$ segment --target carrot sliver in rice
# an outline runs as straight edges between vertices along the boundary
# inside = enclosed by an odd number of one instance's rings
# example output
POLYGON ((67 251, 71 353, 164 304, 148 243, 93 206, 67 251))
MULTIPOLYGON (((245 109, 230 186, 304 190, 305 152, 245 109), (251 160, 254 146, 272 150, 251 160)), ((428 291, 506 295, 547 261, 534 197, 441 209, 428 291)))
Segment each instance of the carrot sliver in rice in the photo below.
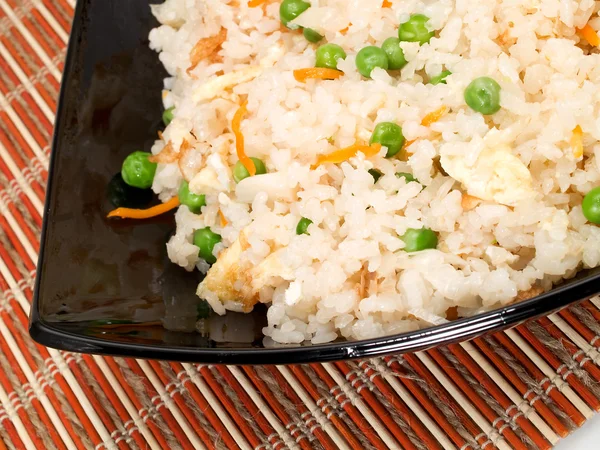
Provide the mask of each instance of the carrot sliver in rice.
POLYGON ((225 216, 221 210, 219 208, 218 213, 220 218, 221 226, 223 227, 227 226, 229 222, 227 220, 225 216))
POLYGON ((332 163, 337 164, 346 161, 355 156, 358 152, 362 152, 367 157, 375 156, 381 149, 381 144, 376 143, 369 145, 365 145, 356 143, 351 146, 338 150, 328 154, 319 156, 316 163, 312 167, 313 169, 325 163, 332 163))
POLYGON ((173 197, 168 201, 159 205, 146 209, 118 208, 110 212, 107 216, 109 218, 117 217, 125 219, 147 219, 161 215, 179 206, 180 204, 178 197, 173 197))
POLYGON ((253 177, 256 173, 256 168, 254 164, 250 158, 246 155, 244 147, 244 137, 241 131, 241 122, 244 116, 247 111, 246 106, 246 102, 243 102, 235 114, 232 121, 232 130, 235 136, 236 140, 236 152, 239 160, 249 173, 253 177))
POLYGON ((442 116, 446 113, 448 109, 446 106, 442 106, 436 110, 427 114, 421 121, 421 125, 427 127, 436 122, 440 120, 442 116))
POLYGON ((293 74, 295 79, 300 82, 304 83, 308 79, 334 80, 342 76, 343 72, 335 69, 323 68, 306 68, 304 69, 300 69, 294 70, 293 74))
POLYGON ((257 7, 265 3, 268 0, 249 0, 248 3, 248 7, 253 8, 257 7))
POLYGON ((403 144, 402 150, 404 150, 406 149, 416 142, 416 140, 411 140, 409 141, 405 141, 404 146, 403 144))
POLYGON ((383 8, 391 8, 392 4, 391 1, 387 0, 383 0, 382 7, 383 8))
MULTIPOLYGON (((448 110, 447 106, 442 106, 436 110, 431 112, 424 116, 421 122, 421 125, 427 127, 440 120, 443 116, 448 110)), ((413 140, 406 141, 401 149, 405 150, 414 143, 415 143, 417 139, 413 140)))
POLYGON ((570 142, 570 145, 573 151, 574 158, 579 158, 583 156, 583 133, 581 128, 578 124, 573 130, 570 142))
POLYGON ((600 38, 595 30, 588 23, 582 28, 577 30, 579 35, 584 39, 591 45, 596 47, 600 46, 600 38))

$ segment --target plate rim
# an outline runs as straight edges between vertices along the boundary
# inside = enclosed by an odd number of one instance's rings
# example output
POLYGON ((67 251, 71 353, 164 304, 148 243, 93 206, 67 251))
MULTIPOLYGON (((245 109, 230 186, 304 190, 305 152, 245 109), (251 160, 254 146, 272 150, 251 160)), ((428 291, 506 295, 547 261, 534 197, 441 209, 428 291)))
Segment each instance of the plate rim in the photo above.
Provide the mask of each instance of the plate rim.
POLYGON ((290 347, 252 348, 207 348, 179 347, 171 345, 132 344, 79 335, 52 327, 51 322, 44 321, 35 306, 32 310, 29 331, 31 337, 40 344, 62 350, 115 356, 203 363, 247 365, 270 364, 289 364, 331 361, 375 357, 421 351, 439 345, 446 345, 471 339, 488 333, 501 331, 592 297, 599 283, 600 273, 554 289, 537 297, 488 312, 411 332, 363 340, 290 347))

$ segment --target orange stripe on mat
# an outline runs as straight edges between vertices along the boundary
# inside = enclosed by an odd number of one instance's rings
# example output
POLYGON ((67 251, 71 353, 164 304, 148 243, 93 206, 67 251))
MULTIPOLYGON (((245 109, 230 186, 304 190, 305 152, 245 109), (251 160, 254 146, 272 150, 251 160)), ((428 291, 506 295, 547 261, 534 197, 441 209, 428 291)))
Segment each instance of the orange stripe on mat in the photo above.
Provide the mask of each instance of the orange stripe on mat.
POLYGON ((581 397, 589 406, 596 410, 600 409, 600 402, 573 373, 567 366, 561 363, 557 356, 550 352, 548 348, 544 346, 526 326, 522 325, 516 328, 516 329, 552 367, 581 397))

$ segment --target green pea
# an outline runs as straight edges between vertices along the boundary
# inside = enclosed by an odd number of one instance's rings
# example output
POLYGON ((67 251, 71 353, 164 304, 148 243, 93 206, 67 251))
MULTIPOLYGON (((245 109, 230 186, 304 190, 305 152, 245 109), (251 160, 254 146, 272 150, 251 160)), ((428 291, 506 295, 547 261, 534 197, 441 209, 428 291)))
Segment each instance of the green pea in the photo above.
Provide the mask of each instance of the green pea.
POLYGON ((359 72, 365 77, 370 78, 372 70, 377 67, 387 70, 389 66, 389 63, 387 55, 381 48, 374 46, 368 46, 361 49, 356 56, 356 65, 359 72))
POLYGON ((388 60, 388 68, 391 70, 396 70, 400 69, 406 65, 407 63, 402 49, 399 45, 401 41, 399 38, 391 37, 384 41, 381 48, 386 53, 388 60))
POLYGON ((404 178, 406 183, 413 182, 418 182, 418 181, 412 174, 403 172, 399 172, 395 174, 397 178, 404 178))
POLYGON ((157 164, 149 161, 150 153, 141 151, 137 151, 130 154, 123 162, 121 174, 124 181, 130 186, 143 189, 151 188, 157 167, 157 164))
MULTIPOLYGON (((250 174, 244 165, 239 161, 234 165, 233 174, 234 182, 238 183, 242 180, 250 176, 250 174)), ((262 160, 254 157, 249 158, 252 160, 256 169, 256 175, 264 174, 267 173, 265 165, 262 160)))
POLYGON ((206 300, 200 300, 200 302, 197 306, 197 320, 205 319, 209 317, 211 312, 211 308, 206 300))
POLYGON ((587 193, 584 198, 582 203, 582 207, 583 213, 587 220, 595 224, 600 224, 600 187, 596 187, 587 193))
POLYGON ((221 236, 215 233, 208 227, 196 230, 193 236, 193 242, 199 249, 199 256, 203 259, 209 264, 213 264, 216 262, 216 258, 213 254, 214 247, 217 243, 221 242, 221 236))
POLYGON ((309 235, 308 230, 309 225, 313 223, 312 220, 302 217, 304 218, 301 218, 297 225, 296 230, 296 234, 298 235, 305 234, 309 235))
POLYGON ((333 69, 337 69, 338 59, 345 59, 347 55, 343 48, 336 44, 329 43, 321 46, 317 49, 316 54, 316 62, 315 66, 317 67, 333 69))
POLYGON ((181 184, 178 193, 178 197, 181 204, 187 206, 192 213, 197 214, 201 213, 201 208, 206 205, 205 195, 201 194, 200 195, 190 192, 188 182, 184 180, 181 184))
POLYGON ((496 81, 488 77, 479 77, 472 81, 467 87, 464 92, 464 99, 468 106, 475 111, 485 115, 490 115, 500 111, 500 95, 501 87, 496 81))
POLYGON ((174 107, 170 107, 164 111, 162 117, 163 123, 167 126, 170 124, 174 117, 174 107))
POLYGON ((279 12, 280 14, 280 19, 283 25, 284 25, 290 29, 296 29, 300 26, 293 24, 288 23, 294 20, 302 13, 308 9, 311 5, 311 4, 302 0, 283 0, 280 6, 279 12))
POLYGON ((448 70, 444 70, 439 74, 433 77, 429 80, 429 84, 435 85, 440 84, 447 84, 446 79, 450 74, 451 76, 452 72, 448 70))
POLYGON ((410 17, 408 21, 399 25, 398 36, 401 41, 414 42, 418 42, 422 45, 429 42, 435 33, 429 30, 426 25, 429 20, 427 16, 420 14, 415 14, 410 17))
POLYGON ((305 38, 308 42, 315 43, 321 41, 324 37, 316 31, 312 29, 308 28, 304 28, 303 30, 303 34, 305 38))
POLYGON ((392 122, 382 122, 377 124, 373 132, 369 144, 378 143, 388 148, 386 156, 388 158, 394 156, 402 149, 405 140, 400 126, 392 122))
POLYGON ((372 176, 374 180, 374 184, 377 183, 377 182, 382 175, 383 175, 382 172, 376 169, 372 169, 368 170, 368 172, 372 176))
POLYGON ((438 239, 437 234, 433 231, 427 228, 415 229, 410 228, 406 232, 400 239, 405 243, 404 251, 409 252, 415 252, 427 249, 433 249, 437 247, 438 239))

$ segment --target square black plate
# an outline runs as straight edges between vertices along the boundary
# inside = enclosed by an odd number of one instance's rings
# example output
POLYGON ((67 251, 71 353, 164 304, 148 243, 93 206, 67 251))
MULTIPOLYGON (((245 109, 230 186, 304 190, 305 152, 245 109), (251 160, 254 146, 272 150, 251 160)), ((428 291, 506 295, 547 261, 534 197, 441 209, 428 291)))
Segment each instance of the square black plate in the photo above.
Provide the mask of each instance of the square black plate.
POLYGON ((165 330, 160 321, 175 308, 182 318, 179 323, 182 328, 195 322, 198 300, 195 295, 197 277, 171 264, 166 255, 165 243, 174 227, 172 214, 141 222, 107 221, 106 214, 113 207, 108 197, 117 195, 111 182, 126 155, 135 150, 149 150, 161 126, 162 106, 160 96, 165 73, 156 54, 148 48, 148 32, 157 24, 151 15, 148 0, 80 0, 77 5, 61 93, 54 138, 34 305, 31 316, 30 334, 38 343, 70 351, 202 362, 242 364, 263 363, 294 363, 380 355, 388 353, 414 351, 467 338, 506 327, 554 310, 599 292, 599 270, 586 273, 543 296, 485 314, 416 332, 364 341, 311 345, 265 347, 261 330, 265 322, 265 309, 257 309, 251 314, 228 313, 225 317, 212 316, 205 320, 203 333, 165 330))

